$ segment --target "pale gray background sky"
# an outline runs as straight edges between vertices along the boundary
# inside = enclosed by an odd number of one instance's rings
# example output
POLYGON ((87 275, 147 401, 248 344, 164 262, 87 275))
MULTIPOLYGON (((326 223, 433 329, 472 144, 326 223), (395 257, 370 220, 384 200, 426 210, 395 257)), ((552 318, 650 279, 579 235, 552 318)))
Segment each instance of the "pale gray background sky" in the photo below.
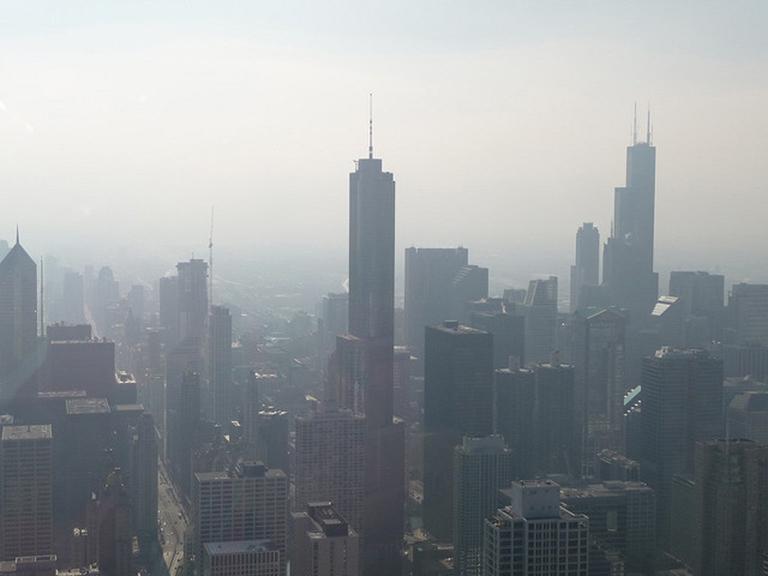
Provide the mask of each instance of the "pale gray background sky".
POLYGON ((658 268, 719 268, 739 278, 765 278, 768 203, 765 170, 768 145, 768 4, 764 2, 474 1, 433 0, 261 2, 3 0, 0 7, 0 236, 8 237, 17 221, 33 251, 59 252, 65 259, 83 246, 102 259, 132 244, 143 250, 156 243, 178 258, 205 247, 210 206, 216 204, 217 244, 225 249, 343 251, 347 240, 347 174, 366 149, 368 92, 375 92, 375 148, 398 182, 398 240, 401 245, 465 245, 495 266, 563 274, 572 257, 574 231, 582 221, 594 221, 607 237, 612 211, 612 187, 623 184, 625 146, 629 143, 632 106, 637 99, 641 115, 651 101, 658 156, 656 245, 658 268))

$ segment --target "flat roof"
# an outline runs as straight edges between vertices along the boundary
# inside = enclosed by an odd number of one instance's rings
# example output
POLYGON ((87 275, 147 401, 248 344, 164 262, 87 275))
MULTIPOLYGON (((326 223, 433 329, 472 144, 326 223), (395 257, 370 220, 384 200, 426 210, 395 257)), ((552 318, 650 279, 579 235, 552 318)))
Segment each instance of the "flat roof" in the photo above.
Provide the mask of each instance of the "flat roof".
POLYGON ((52 439, 52 430, 51 425, 20 425, 4 426, 2 429, 2 440, 27 440, 52 439))
POLYGON ((110 413, 110 407, 106 398, 75 398, 66 400, 66 411, 68 415, 79 414, 95 414, 110 413))
POLYGON ((270 540, 245 540, 241 541, 221 542, 209 542, 204 544, 204 549, 206 553, 210 555, 252 553, 272 551, 277 550, 277 546, 270 540))

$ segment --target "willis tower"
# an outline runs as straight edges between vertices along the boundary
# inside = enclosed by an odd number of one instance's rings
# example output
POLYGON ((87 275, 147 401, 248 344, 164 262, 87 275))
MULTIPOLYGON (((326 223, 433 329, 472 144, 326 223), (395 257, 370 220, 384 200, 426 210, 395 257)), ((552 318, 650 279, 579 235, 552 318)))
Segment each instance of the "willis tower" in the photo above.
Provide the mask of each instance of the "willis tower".
POLYGON ((645 322, 658 297, 658 274, 653 272, 655 197, 656 150, 651 141, 650 114, 649 112, 646 142, 637 142, 636 120, 632 145, 627 148, 626 185, 615 189, 614 202, 614 216, 612 234, 606 243, 604 254, 604 282, 607 288, 611 304, 628 309, 633 323, 637 326, 645 322))

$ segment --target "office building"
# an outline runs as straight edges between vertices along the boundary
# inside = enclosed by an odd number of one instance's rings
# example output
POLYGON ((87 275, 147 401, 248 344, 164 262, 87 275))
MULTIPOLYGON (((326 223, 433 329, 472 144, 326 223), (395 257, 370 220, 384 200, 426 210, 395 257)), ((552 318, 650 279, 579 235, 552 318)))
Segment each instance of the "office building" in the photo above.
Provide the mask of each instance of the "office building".
POLYGON ((464 437, 462 443, 454 449, 453 468, 453 524, 454 566, 457 576, 481 576, 481 571, 483 522, 498 506, 498 490, 507 487, 513 479, 513 466, 512 453, 505 445, 503 437, 496 435, 485 437, 464 437))
POLYGON ((757 284, 739 283, 733 285, 729 296, 728 311, 731 327, 734 333, 735 345, 768 345, 768 284, 757 284))
POLYGON ((465 265, 459 269, 450 284, 452 295, 452 311, 449 319, 457 319, 462 322, 468 322, 468 318, 466 313, 467 307, 467 303, 488 298, 489 276, 489 269, 475 265, 465 265))
POLYGON ((493 431, 493 338, 491 334, 452 322, 445 322, 440 325, 427 327, 425 343, 424 455, 424 524, 427 531, 439 540, 450 541, 452 526, 452 499, 453 493, 451 467, 453 450, 465 435, 489 436, 493 431))
POLYGON ((255 459, 260 460, 270 468, 274 468, 289 472, 289 420, 287 411, 269 407, 257 413, 256 435, 254 446, 255 459))
POLYGON ((11 560, 18 557, 53 554, 53 476, 52 431, 50 425, 3 426, 0 447, 0 544, 3 560, 11 560))
POLYGON ((365 417, 347 411, 321 413, 313 416, 296 418, 295 463, 295 511, 303 511, 310 502, 330 501, 341 516, 345 518, 357 532, 362 532, 363 520, 365 487, 366 433, 365 417))
POLYGON ((757 381, 764 383, 768 383, 768 346, 756 344, 750 345, 724 345, 722 349, 722 355, 724 363, 724 375, 727 377, 750 377, 757 381))
POLYGON ((733 438, 747 439, 761 443, 768 444, 768 392, 745 392, 735 396, 728 405, 727 414, 727 425, 728 437, 733 438))
POLYGON ((593 547, 617 552, 628 572, 653 573, 655 549, 656 522, 655 518, 656 508, 654 491, 645 483, 634 481, 608 481, 598 484, 591 484, 576 488, 565 488, 561 490, 562 505, 574 513, 587 516, 589 520, 590 540, 593 547))
POLYGON ((721 440, 697 443, 695 482, 698 518, 696 545, 697 561, 694 569, 696 574, 702 576, 744 576, 761 573, 768 546, 765 535, 768 524, 768 446, 747 440, 721 440))
POLYGON ((208 361, 209 377, 209 394, 210 404, 207 411, 208 418, 222 426, 227 426, 233 417, 234 409, 234 400, 232 392, 232 319, 228 307, 211 305, 209 324, 209 337, 208 341, 209 349, 208 361))
POLYGON ((581 473, 581 449, 574 404, 575 372, 573 366, 561 364, 555 358, 552 363, 534 366, 536 385, 535 430, 535 442, 539 471, 547 474, 562 473, 578 477, 581 473))
POLYGON ((523 310, 525 315, 525 354, 527 363, 546 362, 557 349, 556 340, 558 285, 557 277, 551 276, 547 279, 539 279, 530 281, 523 310))
POLYGON ((246 540, 230 542, 211 542, 203 545, 203 558, 201 563, 203 576, 278 576, 282 575, 281 556, 280 549, 268 540, 246 540))
POLYGON ((519 366, 524 366, 526 361, 525 354, 525 316, 520 313, 512 313, 511 306, 509 313, 502 300, 502 310, 497 312, 471 312, 469 316, 470 326, 491 333, 493 337, 494 351, 494 368, 499 369, 508 367, 512 363, 519 366))
POLYGON ((452 248, 422 248, 410 247, 405 250, 405 289, 404 294, 405 302, 406 344, 416 355, 422 356, 424 348, 424 331, 427 326, 438 324, 445 320, 456 319, 451 317, 453 310, 453 296, 452 283, 461 268, 468 265, 468 250, 462 247, 452 248))
POLYGON ((651 142, 650 118, 645 142, 638 142, 636 124, 632 145, 627 147, 626 164, 626 185, 615 189, 614 196, 614 212, 611 235, 604 248, 604 266, 603 281, 608 291, 611 305, 629 309, 632 326, 641 326, 658 296, 658 276, 654 271, 654 240, 656 149, 651 142))
POLYGON ((133 524, 141 543, 147 545, 157 539, 158 500, 158 440, 152 415, 148 413, 144 413, 139 416, 133 437, 131 449, 131 476, 133 524))
POLYGON ((549 480, 512 482, 512 488, 508 491, 510 505, 501 508, 484 521, 483 556, 483 576, 530 576, 555 574, 559 576, 588 576, 589 538, 589 520, 586 516, 574 513, 560 505, 560 486, 549 480))
POLYGON ((673 476, 692 475, 694 468, 694 447, 696 442, 710 440, 722 437, 724 430, 722 396, 723 369, 721 360, 711 357, 707 352, 700 350, 678 350, 663 348, 653 356, 643 359, 642 393, 643 397, 641 427, 643 459, 641 463, 642 475, 657 493, 657 536, 662 547, 669 545, 670 529, 671 487, 673 476))
POLYGON ((36 348, 37 330, 37 269, 35 263, 20 243, 17 230, 16 242, 0 264, 0 376, 5 377, 5 386, 11 388, 0 391, 3 399, 13 398, 25 376, 23 366, 25 360, 29 360, 36 348))
POLYGON ((240 461, 232 471, 195 473, 195 486, 192 500, 194 529, 192 548, 197 558, 203 558, 203 547, 206 543, 225 542, 236 542, 246 540, 269 540, 280 554, 281 575, 285 573, 287 558, 289 499, 288 479, 283 471, 269 469, 259 462, 240 461))
POLYGON ((178 324, 179 310, 179 295, 178 276, 173 275, 158 279, 159 314, 159 323, 162 329, 163 335, 163 342, 167 349, 172 349, 178 344, 179 340, 178 324))
POLYGON ((359 576, 359 536, 349 525, 345 518, 338 513, 330 502, 314 502, 308 504, 304 511, 292 513, 291 573, 319 576, 359 576))
POLYGON ((514 469, 518 478, 530 478, 535 476, 537 467, 537 455, 535 443, 535 434, 536 382, 534 371, 527 369, 501 369, 495 371, 494 378, 494 412, 495 431, 502 435, 506 444, 511 450, 514 463, 514 469))
POLYGON ((318 329, 320 365, 324 367, 335 348, 337 336, 348 333, 348 320, 349 300, 348 293, 330 293, 323 296, 318 324, 318 329))
POLYGON ((573 313, 582 306, 583 294, 588 287, 595 287, 599 285, 599 262, 600 240, 599 230, 591 223, 584 223, 578 230, 576 236, 575 265, 571 266, 570 289, 570 309, 573 313))
POLYGON ((119 469, 115 469, 108 474, 103 488, 100 492, 98 500, 98 530, 98 562, 100 573, 106 576, 133 576, 133 529, 131 521, 131 503, 130 496, 125 486, 119 469))
POLYGON ((624 396, 627 390, 626 375, 626 317, 614 309, 605 309, 592 313, 583 310, 575 315, 575 334, 574 359, 576 383, 575 398, 579 431, 585 446, 598 449, 605 448, 623 450, 624 396))
POLYGON ((177 322, 179 343, 189 338, 196 339, 201 342, 207 337, 208 301, 208 266, 206 262, 200 259, 192 259, 186 262, 178 262, 177 267, 177 293, 178 311, 177 322))
POLYGON ((725 280, 723 275, 697 271, 672 271, 670 275, 669 288, 669 295, 679 298, 683 310, 685 347, 705 347, 713 341, 718 341, 722 340, 725 317, 725 309, 724 305, 725 295, 725 280))

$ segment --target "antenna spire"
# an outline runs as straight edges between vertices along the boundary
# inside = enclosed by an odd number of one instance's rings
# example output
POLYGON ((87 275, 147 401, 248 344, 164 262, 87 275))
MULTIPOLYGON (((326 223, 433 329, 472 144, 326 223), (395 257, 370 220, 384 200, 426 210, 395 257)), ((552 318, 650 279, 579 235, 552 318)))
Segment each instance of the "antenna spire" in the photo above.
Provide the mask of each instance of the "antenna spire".
POLYGON ((19 244, 19 226, 17 223, 16 228, 16 244, 19 244))
POLYGON ((214 218, 214 207, 212 204, 210 220, 209 243, 208 247, 209 249, 209 286, 208 295, 210 306, 214 305, 213 304, 213 240, 214 218))
POLYGON ((649 145, 651 144, 651 118, 650 103, 648 104, 647 117, 647 131, 646 140, 649 145))
POLYGON ((637 144, 637 102, 635 102, 634 105, 633 127, 633 131, 632 144, 633 145, 637 144))
POLYGON ((45 306, 44 291, 44 266, 43 259, 41 256, 40 261, 40 336, 43 337, 45 336, 45 317, 44 310, 45 306))
POLYGON ((369 159, 373 159, 373 94, 369 92, 369 145, 368 149, 369 155, 369 159))

